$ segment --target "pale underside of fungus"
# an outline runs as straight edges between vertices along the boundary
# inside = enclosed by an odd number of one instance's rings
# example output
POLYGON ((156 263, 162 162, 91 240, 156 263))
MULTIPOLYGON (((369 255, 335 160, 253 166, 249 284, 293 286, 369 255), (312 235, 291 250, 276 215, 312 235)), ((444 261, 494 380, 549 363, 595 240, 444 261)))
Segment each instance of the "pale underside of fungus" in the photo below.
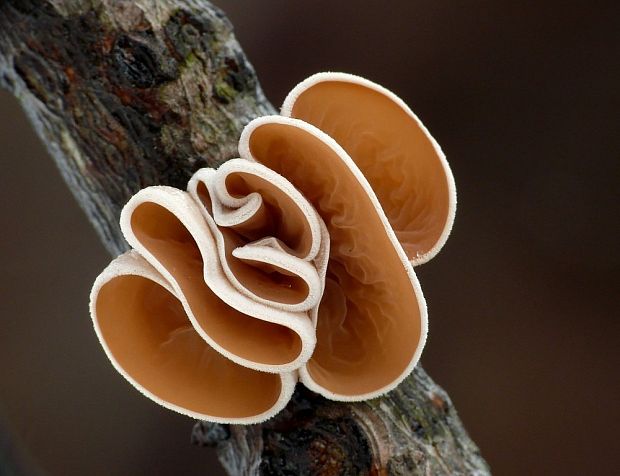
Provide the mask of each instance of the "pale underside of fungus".
POLYGON ((342 401, 357 401, 376 397, 394 388, 409 374, 419 359, 427 334, 427 307, 412 266, 429 261, 445 243, 454 219, 456 196, 453 177, 439 146, 409 108, 390 91, 359 77, 338 73, 318 73, 296 86, 285 100, 280 116, 258 117, 245 128, 239 141, 239 158, 228 161, 217 169, 201 169, 191 178, 186 192, 166 186, 147 187, 132 197, 121 213, 121 229, 133 250, 115 259, 98 277, 92 289, 90 308, 97 336, 115 368, 142 393, 163 406, 195 418, 226 423, 258 423, 276 414, 287 404, 298 381, 327 398, 342 401))

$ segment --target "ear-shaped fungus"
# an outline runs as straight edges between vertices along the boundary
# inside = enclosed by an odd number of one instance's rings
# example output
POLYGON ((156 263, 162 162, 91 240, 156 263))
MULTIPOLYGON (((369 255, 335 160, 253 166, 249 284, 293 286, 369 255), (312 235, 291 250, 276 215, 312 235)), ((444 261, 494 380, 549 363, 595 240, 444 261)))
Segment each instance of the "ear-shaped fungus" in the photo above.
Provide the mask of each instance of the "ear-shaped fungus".
POLYGON ((316 314, 323 289, 329 242, 324 225, 312 207, 295 188, 281 176, 259 164, 237 158, 216 171, 203 169, 190 181, 190 193, 167 187, 147 187, 132 197, 121 213, 121 227, 128 242, 136 250, 118 258, 98 277, 91 294, 91 314, 101 343, 117 369, 143 393, 164 406, 195 417, 217 422, 252 423, 261 421, 280 411, 291 396, 297 377, 295 371, 309 359, 315 347, 316 338, 311 316, 316 314))
POLYGON ((318 73, 298 84, 288 95, 282 108, 282 115, 300 119, 317 127, 333 138, 353 159, 373 188, 403 248, 414 265, 426 262, 437 254, 447 239, 453 224, 456 206, 456 191, 452 174, 441 148, 420 121, 400 98, 380 85, 353 75, 341 73, 318 73))
POLYGON ((391 92, 359 77, 323 72, 294 87, 284 103, 282 116, 265 116, 248 123, 239 141, 239 157, 215 169, 201 169, 190 179, 187 192, 164 186, 147 187, 133 196, 121 212, 121 230, 133 250, 115 259, 98 277, 92 289, 90 310, 98 338, 115 368, 143 394, 165 407, 193 417, 216 422, 251 424, 261 422, 282 410, 291 397, 297 380, 329 399, 355 401, 376 397, 394 388, 411 372, 425 346, 428 310, 412 265, 430 260, 443 245, 453 224, 456 196, 452 174, 439 147, 406 105, 391 92))
POLYGON ((133 250, 114 260, 98 277, 91 293, 91 312, 98 337, 108 357, 119 372, 143 394, 164 407, 192 417, 216 422, 253 423, 262 421, 278 413, 290 399, 297 379, 294 373, 286 372, 278 374, 257 371, 237 364, 219 353, 200 336, 189 321, 183 304, 169 284, 147 261, 133 250))
POLYGON ((426 306, 416 277, 371 187, 350 157, 335 141, 315 127, 302 121, 278 116, 269 116, 253 120, 243 132, 240 141, 240 154, 263 164, 287 178, 314 206, 326 225, 331 240, 325 292, 319 308, 317 326, 317 347, 308 364, 300 370, 302 383, 331 399, 346 400, 361 400, 382 394, 397 385, 412 369, 419 357, 426 338, 427 324, 426 306))

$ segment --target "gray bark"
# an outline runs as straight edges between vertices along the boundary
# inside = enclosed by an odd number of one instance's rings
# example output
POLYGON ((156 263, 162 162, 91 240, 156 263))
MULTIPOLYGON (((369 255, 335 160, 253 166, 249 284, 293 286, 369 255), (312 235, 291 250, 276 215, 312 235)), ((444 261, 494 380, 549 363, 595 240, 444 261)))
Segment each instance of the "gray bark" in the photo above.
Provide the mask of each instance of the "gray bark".
MULTIPOLYGON (((232 27, 222 12, 204 0, 4 0, 0 5, 0 83, 16 94, 71 190, 113 256, 127 248, 117 223, 122 206, 138 189, 160 183, 184 188, 192 173, 203 166, 217 166, 236 155, 237 140, 243 127, 254 117, 274 113, 274 109, 265 98, 253 70, 232 33, 232 27)), ((447 394, 419 366, 405 382, 387 396, 362 403, 347 404, 328 401, 299 386, 288 408, 265 424, 248 426, 220 426, 198 421, 191 437, 196 444, 217 446, 221 462, 230 474, 310 474, 333 475, 376 474, 402 475, 421 474, 490 474, 487 466, 465 430, 447 394)))

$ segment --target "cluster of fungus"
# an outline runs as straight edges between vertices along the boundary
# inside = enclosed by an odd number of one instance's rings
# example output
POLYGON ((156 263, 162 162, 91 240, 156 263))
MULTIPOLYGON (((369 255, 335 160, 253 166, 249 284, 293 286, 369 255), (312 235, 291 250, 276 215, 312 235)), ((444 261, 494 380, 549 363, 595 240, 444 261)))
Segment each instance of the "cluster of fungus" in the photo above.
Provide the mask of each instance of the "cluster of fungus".
POLYGON ((131 198, 121 213, 121 228, 132 250, 114 259, 95 281, 91 294, 91 314, 99 340, 115 368, 143 394, 167 408, 206 421, 247 424, 260 422, 278 413, 287 404, 298 381, 326 398, 341 401, 357 401, 376 397, 394 388, 412 371, 424 347, 427 331, 427 309, 413 266, 430 260, 445 243, 454 219, 456 196, 452 173, 438 145, 410 109, 391 92, 365 79, 341 73, 318 73, 296 86, 286 98, 280 115, 260 117, 246 125, 239 142, 239 158, 228 161, 217 169, 201 169, 191 178, 186 191, 164 186, 146 187, 131 198))

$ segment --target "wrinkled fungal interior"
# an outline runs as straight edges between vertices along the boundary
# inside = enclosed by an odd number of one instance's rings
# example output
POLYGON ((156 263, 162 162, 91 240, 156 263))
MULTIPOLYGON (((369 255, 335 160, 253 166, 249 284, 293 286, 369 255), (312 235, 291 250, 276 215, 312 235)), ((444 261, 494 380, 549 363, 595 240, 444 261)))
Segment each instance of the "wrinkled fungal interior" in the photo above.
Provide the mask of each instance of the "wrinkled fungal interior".
MULTIPOLYGON (((311 238, 306 220, 290 197, 273 185, 258 177, 241 173, 235 173, 228 176, 226 183, 230 194, 237 197, 244 197, 254 192, 260 194, 263 199, 261 208, 246 221, 230 227, 217 227, 224 237, 227 264, 242 285, 260 297, 271 301, 292 304, 303 301, 308 296, 308 288, 304 280, 282 268, 274 265, 233 257, 233 250, 265 237, 276 237, 286 250, 296 256, 305 256, 311 247, 311 238)), ((198 196, 203 206, 212 214, 212 200, 205 184, 201 182, 197 188, 198 196)))
POLYGON ((301 339, 295 332, 286 327, 251 317, 240 312, 225 303, 206 285, 203 273, 203 259, 194 238, 176 216, 162 206, 154 203, 147 202, 139 205, 132 214, 132 227, 137 238, 174 277, 187 301, 200 327, 220 345, 232 353, 254 362, 269 364, 282 364, 290 362, 297 358, 301 349, 301 339))
POLYGON ((411 361, 421 336, 420 307, 405 267, 390 239, 376 209, 358 180, 332 149, 313 134, 288 124, 271 123, 258 126, 250 136, 250 150, 255 159, 284 176, 297 187, 318 211, 328 227, 331 243, 326 287, 319 311, 317 333, 317 347, 307 367, 311 376, 317 383, 333 393, 348 396, 361 395, 378 390, 391 383, 404 372, 411 361))
POLYGON ((409 258, 414 259, 429 252, 438 241, 445 227, 449 214, 450 191, 447 177, 439 156, 430 139, 411 116, 389 97, 366 86, 340 81, 325 81, 314 85, 301 93, 294 103, 291 116, 311 123, 335 139, 351 156, 372 186, 409 258))
POLYGON ((271 408, 278 398, 281 388, 279 375, 259 372, 237 365, 214 350, 196 333, 189 322, 180 302, 160 285, 144 277, 132 275, 117 277, 106 283, 100 291, 97 303, 98 321, 103 338, 115 359, 127 374, 159 399, 182 408, 206 415, 215 415, 222 418, 241 418, 260 414, 271 408))

